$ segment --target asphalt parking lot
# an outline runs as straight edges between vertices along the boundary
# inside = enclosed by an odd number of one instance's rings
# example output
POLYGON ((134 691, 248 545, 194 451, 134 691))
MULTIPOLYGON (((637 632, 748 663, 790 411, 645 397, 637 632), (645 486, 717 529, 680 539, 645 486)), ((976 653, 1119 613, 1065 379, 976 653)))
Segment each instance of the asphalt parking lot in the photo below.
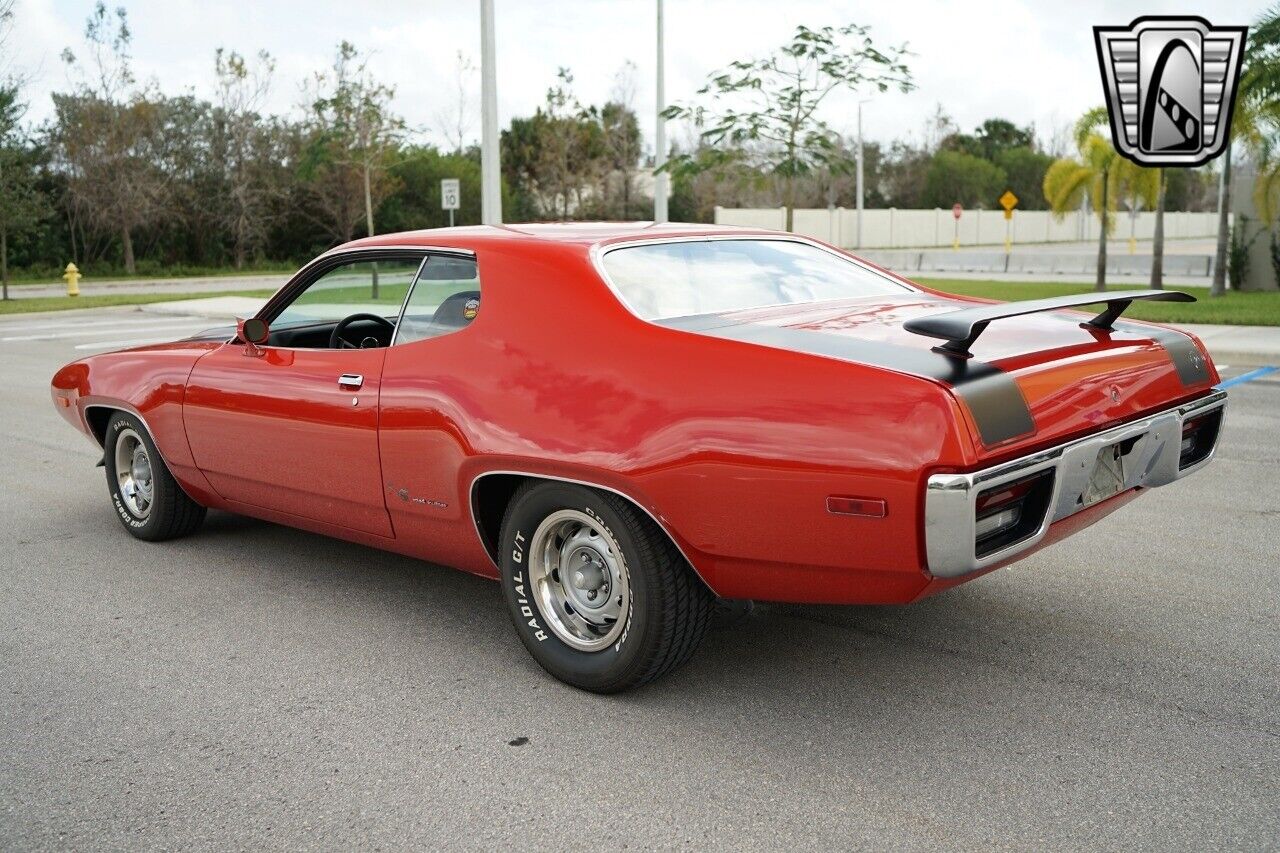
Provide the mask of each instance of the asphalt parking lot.
POLYGON ((1138 500, 1089 530, 1008 569, 908 608, 762 606, 736 625, 715 631, 689 666, 639 692, 607 698, 576 692, 545 676, 520 645, 506 618, 497 585, 458 572, 219 512, 192 538, 155 546, 130 539, 113 516, 92 446, 63 423, 50 404, 46 383, 57 366, 97 346, 182 331, 118 324, 130 316, 104 311, 102 326, 7 318, 0 326, 0 508, 0 849, 353 848, 768 848, 1257 850, 1280 845, 1280 416, 1280 372, 1233 388, 1222 449, 1206 471, 1138 500))

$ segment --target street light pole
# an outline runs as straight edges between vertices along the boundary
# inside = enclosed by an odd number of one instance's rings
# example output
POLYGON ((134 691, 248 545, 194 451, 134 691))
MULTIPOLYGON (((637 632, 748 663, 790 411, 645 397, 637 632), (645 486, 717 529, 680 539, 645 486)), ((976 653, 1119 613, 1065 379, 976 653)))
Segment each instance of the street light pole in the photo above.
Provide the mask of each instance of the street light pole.
POLYGON ((481 165, 482 201, 481 220, 483 224, 495 225, 502 224, 499 138, 496 90, 496 54, 494 30, 494 0, 480 0, 481 20, 482 124, 481 165))
POLYGON ((657 27, 656 48, 657 70, 656 83, 657 109, 655 130, 654 221, 658 223, 664 223, 668 221, 669 174, 658 171, 666 162, 665 119, 662 114, 665 108, 664 59, 664 35, 663 0, 656 0, 657 8, 657 27))

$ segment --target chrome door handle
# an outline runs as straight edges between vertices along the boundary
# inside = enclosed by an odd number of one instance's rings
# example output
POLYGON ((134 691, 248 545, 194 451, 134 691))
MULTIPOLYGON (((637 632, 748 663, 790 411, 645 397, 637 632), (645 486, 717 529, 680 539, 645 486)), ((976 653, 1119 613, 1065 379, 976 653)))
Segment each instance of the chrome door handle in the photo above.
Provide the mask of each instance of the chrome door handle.
POLYGON ((342 374, 338 380, 339 387, 347 387, 360 388, 363 383, 363 376, 358 374, 342 374))

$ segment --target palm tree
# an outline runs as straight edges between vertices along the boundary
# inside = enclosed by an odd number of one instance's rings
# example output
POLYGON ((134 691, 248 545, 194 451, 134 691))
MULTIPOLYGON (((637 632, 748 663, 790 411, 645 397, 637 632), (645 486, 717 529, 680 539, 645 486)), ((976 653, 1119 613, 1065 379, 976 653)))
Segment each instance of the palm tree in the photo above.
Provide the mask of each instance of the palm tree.
POLYGON ((1100 220, 1100 229, 1095 290, 1106 291, 1107 238, 1113 224, 1116 201, 1123 176, 1130 171, 1120 164, 1128 163, 1115 150, 1111 143, 1100 131, 1108 120, 1105 108, 1097 107, 1086 112, 1075 125, 1074 138, 1079 157, 1059 159, 1050 165, 1043 181, 1043 190, 1051 211, 1058 219, 1079 208, 1086 196, 1100 220))
MULTIPOLYGON (((1280 129, 1280 3, 1265 11, 1250 33, 1243 60, 1244 64, 1239 82, 1231 128, 1231 136, 1221 158, 1223 172, 1214 273, 1210 293, 1213 297, 1225 293, 1226 260, 1229 241, 1229 214, 1231 203, 1232 141, 1241 141, 1246 152, 1256 161, 1262 179, 1275 169, 1271 150, 1277 133, 1280 129)), ((1256 190, 1267 196, 1266 181, 1260 180, 1256 190)), ((1260 202, 1259 209, 1265 214, 1266 205, 1260 202)))
POLYGON ((1152 264, 1150 287, 1154 289, 1162 289, 1163 271, 1165 180, 1163 169, 1142 167, 1126 159, 1119 159, 1113 167, 1119 196, 1132 210, 1142 204, 1155 212, 1155 225, 1153 237, 1152 264))

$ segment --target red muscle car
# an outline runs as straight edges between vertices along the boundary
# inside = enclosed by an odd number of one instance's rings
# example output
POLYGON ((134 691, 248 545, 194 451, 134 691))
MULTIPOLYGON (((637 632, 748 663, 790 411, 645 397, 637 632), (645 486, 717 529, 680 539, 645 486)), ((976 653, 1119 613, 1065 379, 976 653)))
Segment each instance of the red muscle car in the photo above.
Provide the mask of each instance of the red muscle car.
POLYGON ((55 407, 102 449, 113 510, 132 536, 157 541, 193 532, 214 507, 410 555, 500 580, 519 637, 544 669, 572 685, 604 693, 642 684, 686 661, 700 641, 717 598, 820 603, 908 603, 979 576, 1082 529, 1142 493, 1198 470, 1213 456, 1226 404, 1216 371, 1198 339, 1174 329, 1119 319, 1133 299, 1191 300, 1177 291, 1137 291, 997 305, 933 292, 816 241, 788 234, 690 225, 585 224, 457 228, 380 236, 343 245, 310 262, 251 319, 194 338, 89 357, 62 368, 51 382, 55 407), (1090 313, 1061 310, 1099 303, 1090 313))

